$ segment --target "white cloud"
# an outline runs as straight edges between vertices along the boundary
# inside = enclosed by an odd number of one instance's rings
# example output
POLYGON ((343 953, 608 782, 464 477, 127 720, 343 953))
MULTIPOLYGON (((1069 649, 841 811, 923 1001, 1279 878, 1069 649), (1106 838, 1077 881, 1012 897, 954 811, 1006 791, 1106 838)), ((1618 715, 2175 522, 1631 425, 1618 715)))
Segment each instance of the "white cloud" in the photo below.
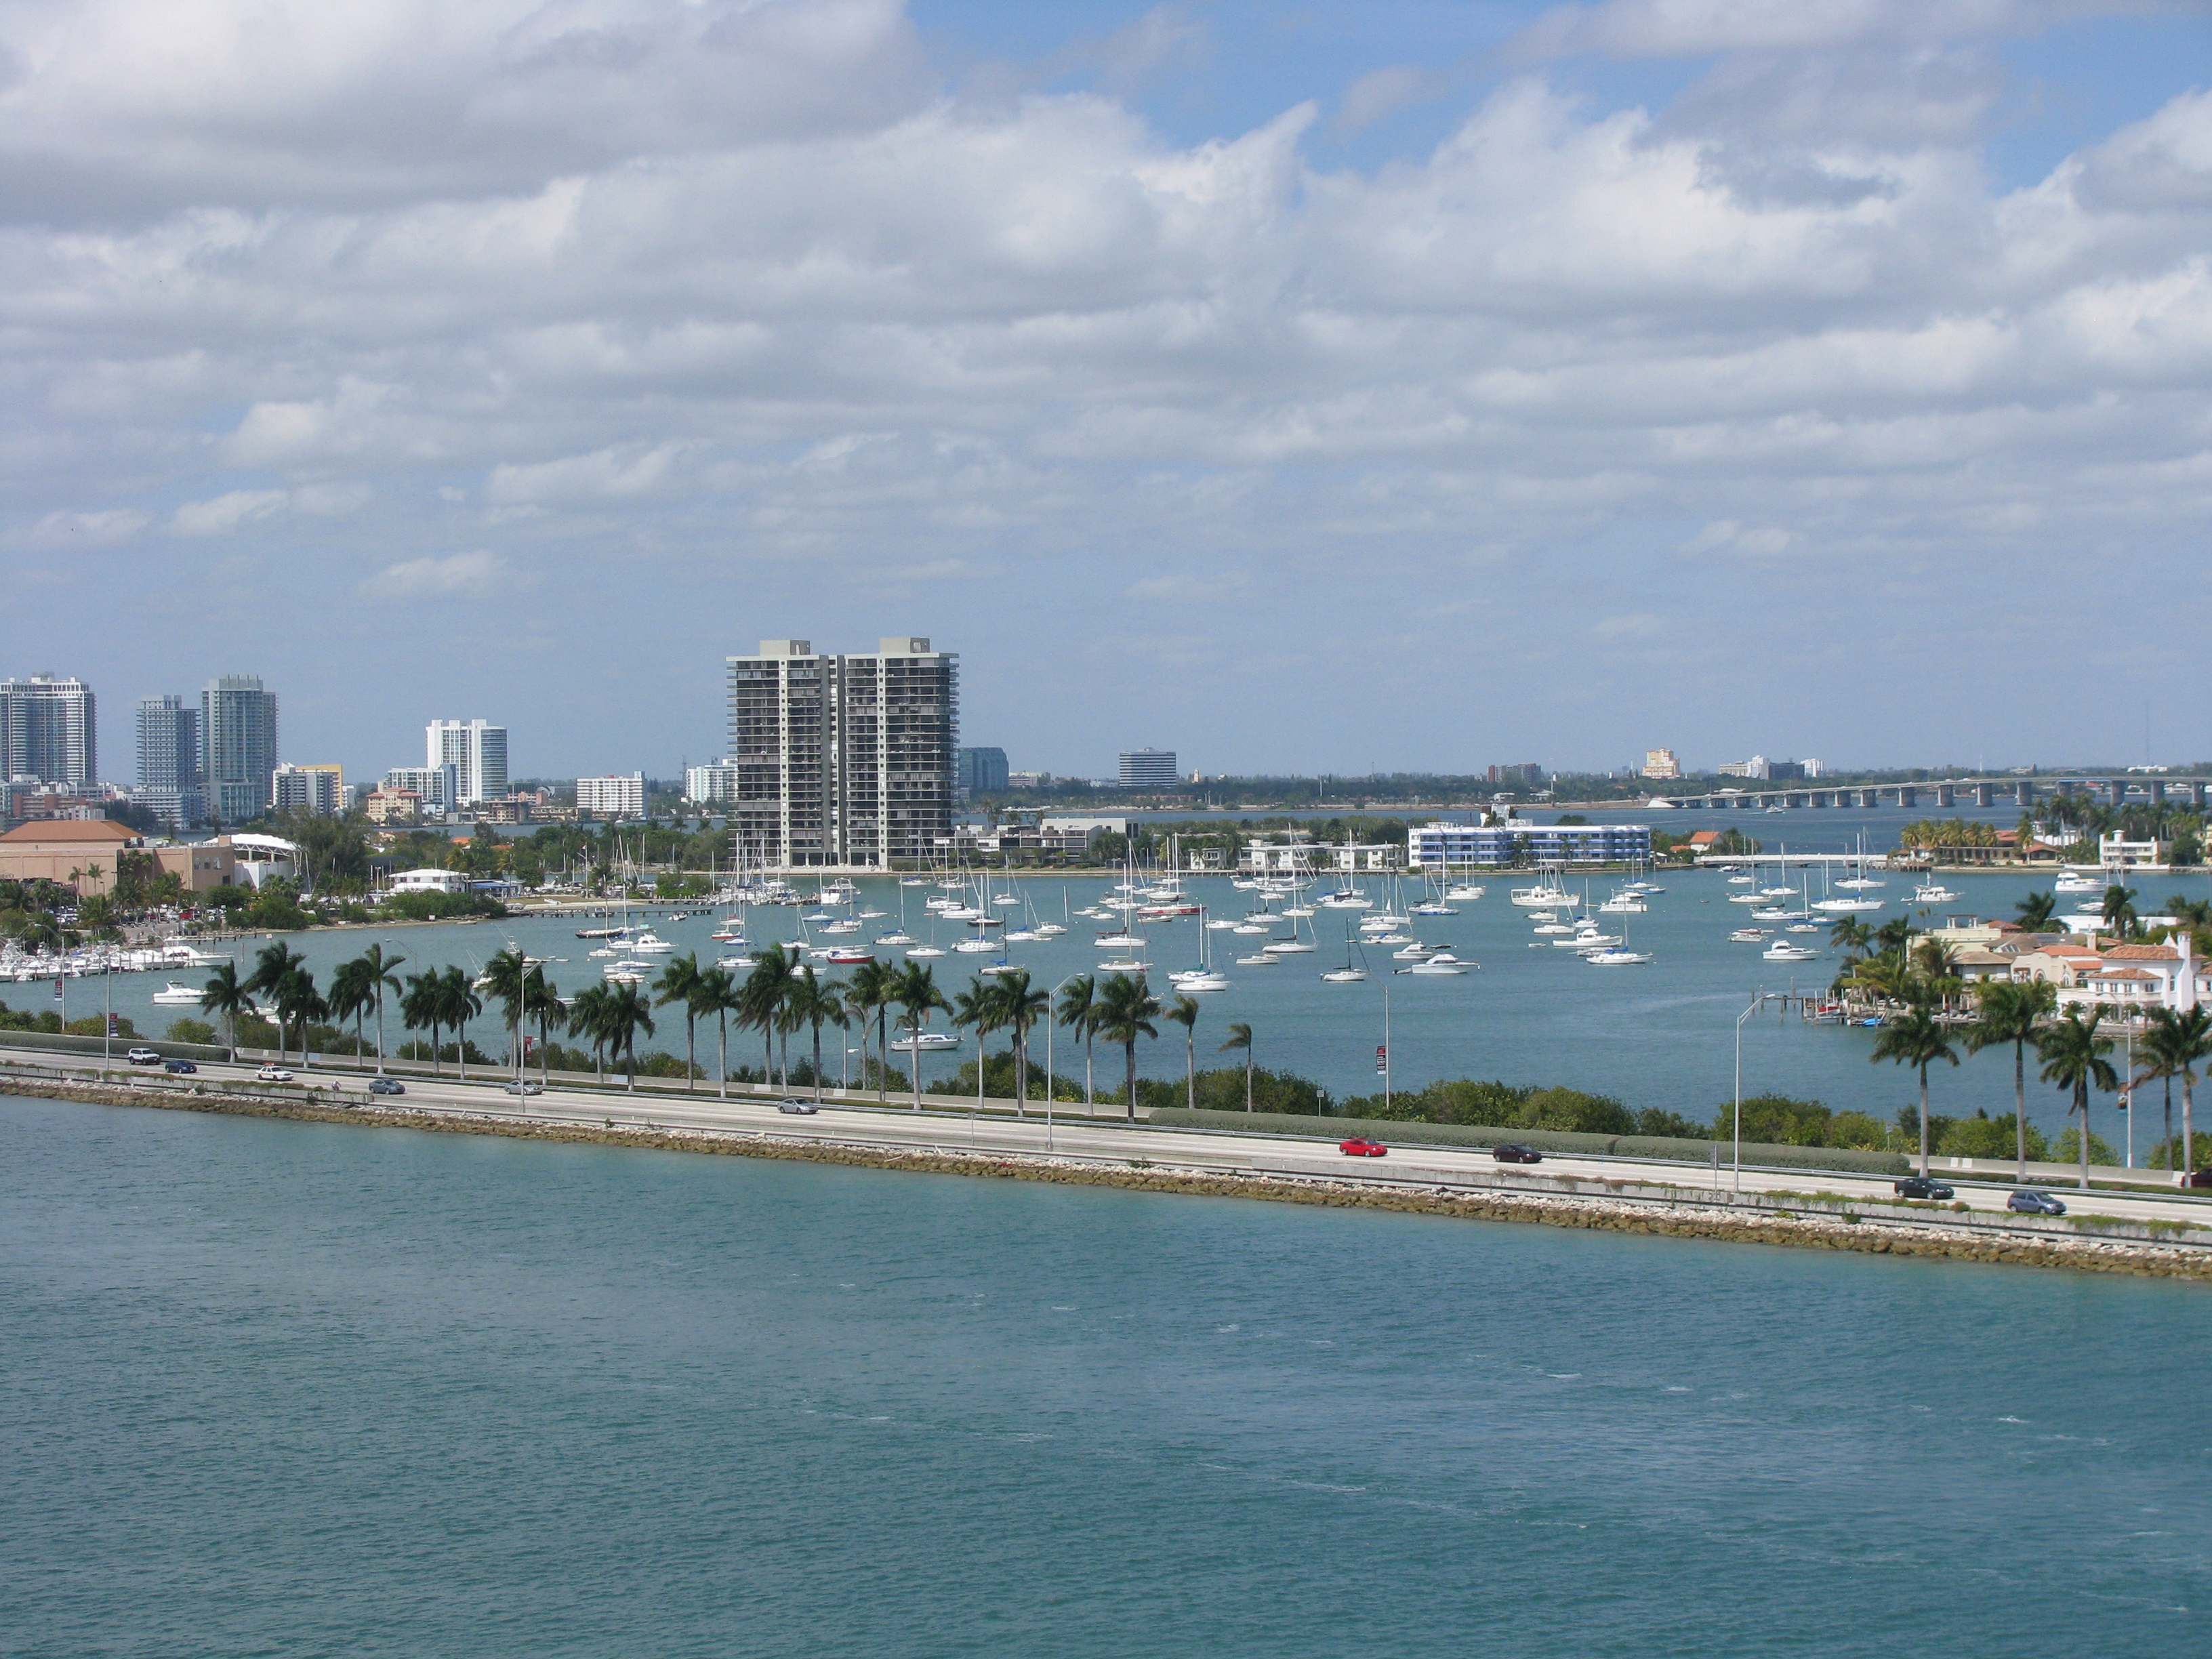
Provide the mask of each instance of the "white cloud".
POLYGON ((121 545, 135 539, 150 520, 149 514, 131 507, 82 511, 63 510, 48 513, 32 523, 7 532, 5 544, 28 551, 60 552, 97 550, 121 545))
POLYGON ((392 564, 357 585, 355 592, 366 599, 394 600, 489 597, 512 588, 515 582, 507 559, 495 552, 479 550, 459 553, 442 557, 425 556, 392 564))
POLYGON ((283 510, 289 502, 288 492, 282 490, 237 490, 205 501, 184 503, 176 509, 170 520, 170 529, 179 535, 204 536, 230 533, 246 521, 264 518, 283 510))

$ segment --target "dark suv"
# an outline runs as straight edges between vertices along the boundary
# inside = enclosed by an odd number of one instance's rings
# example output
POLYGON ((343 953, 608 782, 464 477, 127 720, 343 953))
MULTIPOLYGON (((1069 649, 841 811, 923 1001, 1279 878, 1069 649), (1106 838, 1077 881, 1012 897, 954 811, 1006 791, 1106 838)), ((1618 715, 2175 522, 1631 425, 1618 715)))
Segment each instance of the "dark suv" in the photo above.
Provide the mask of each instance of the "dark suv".
POLYGON ((1898 1194, 1910 1199, 1948 1200, 1955 1197, 1954 1188, 1948 1183, 1927 1176, 1910 1176, 1894 1182, 1894 1190, 1898 1194))

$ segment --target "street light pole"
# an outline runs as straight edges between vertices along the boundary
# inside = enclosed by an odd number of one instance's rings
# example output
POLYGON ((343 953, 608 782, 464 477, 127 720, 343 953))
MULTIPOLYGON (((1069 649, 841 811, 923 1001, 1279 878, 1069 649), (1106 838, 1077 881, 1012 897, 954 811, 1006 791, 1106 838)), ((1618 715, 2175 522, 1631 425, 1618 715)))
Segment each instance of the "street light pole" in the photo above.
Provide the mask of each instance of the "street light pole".
POLYGON ((1741 1035, 1744 1025, 1750 1018, 1762 1010, 1766 996, 1762 990, 1735 1021, 1735 1053, 1734 1150, 1732 1192, 1740 1194, 1741 1161, 1741 1035))

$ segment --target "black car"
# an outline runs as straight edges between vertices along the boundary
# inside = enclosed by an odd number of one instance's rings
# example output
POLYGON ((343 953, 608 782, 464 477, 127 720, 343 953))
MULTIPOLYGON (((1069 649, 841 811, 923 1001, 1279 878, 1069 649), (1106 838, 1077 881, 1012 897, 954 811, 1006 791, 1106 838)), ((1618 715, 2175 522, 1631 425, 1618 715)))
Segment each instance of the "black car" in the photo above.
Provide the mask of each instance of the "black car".
POLYGON ((2063 1216, 2067 1213, 2065 1204, 2046 1193, 2032 1189, 2021 1189, 2011 1192, 2006 1205, 2009 1211, 2019 1213, 2063 1216))
POLYGON ((396 1096, 404 1095, 405 1091, 404 1086, 397 1079, 386 1075, 378 1075, 369 1079, 367 1087, 368 1092, 373 1095, 384 1096, 396 1096))
POLYGON ((197 1074, 197 1066, 191 1060, 181 1059, 173 1059, 166 1062, 164 1069, 167 1073, 180 1075, 197 1074))
POLYGON ((1541 1154, 1531 1147, 1519 1144, 1503 1144, 1493 1148, 1493 1158, 1497 1162, 1524 1164, 1534 1164, 1542 1162, 1541 1154))
POLYGON ((1948 1184, 1931 1177, 1909 1176, 1894 1182, 1894 1190, 1899 1195, 1911 1199, 1949 1200, 1955 1197, 1954 1188, 1948 1184))

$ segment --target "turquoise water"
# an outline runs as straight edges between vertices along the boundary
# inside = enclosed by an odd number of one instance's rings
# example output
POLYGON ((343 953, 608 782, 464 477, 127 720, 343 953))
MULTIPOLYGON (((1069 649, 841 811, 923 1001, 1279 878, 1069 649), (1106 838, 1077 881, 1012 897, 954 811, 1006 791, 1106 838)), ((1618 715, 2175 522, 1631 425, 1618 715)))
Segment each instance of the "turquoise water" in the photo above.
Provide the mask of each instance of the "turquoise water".
POLYGON ((2201 1401, 2212 1312, 2207 1288, 1120 1193, 0 1099, 0 1651, 11 1655, 1131 1656, 2081 1654, 2198 1652, 2212 1579, 2212 1433, 2201 1401))

